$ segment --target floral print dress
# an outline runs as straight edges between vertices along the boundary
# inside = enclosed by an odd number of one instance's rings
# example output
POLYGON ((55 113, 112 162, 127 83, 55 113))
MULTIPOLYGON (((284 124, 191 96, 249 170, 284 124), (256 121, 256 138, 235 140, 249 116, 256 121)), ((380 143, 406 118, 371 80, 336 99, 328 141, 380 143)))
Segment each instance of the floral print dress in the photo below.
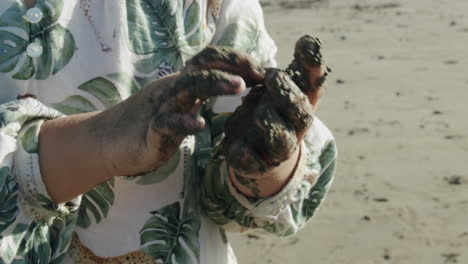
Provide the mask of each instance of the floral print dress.
MULTIPOLYGON (((86 193, 64 204, 53 204, 43 183, 38 160, 38 134, 41 126, 46 120, 68 115, 105 109, 124 100, 147 83, 181 69, 187 60, 208 45, 230 46, 249 53, 264 65, 274 66, 275 45, 265 30, 261 8, 257 1, 233 0, 37 0, 35 7, 27 9, 22 0, 1 0, 0 5, 0 264, 23 263, 148 263, 187 264, 192 263, 215 264, 236 262, 225 236, 224 230, 251 231, 257 230, 281 236, 295 234, 314 215, 331 183, 335 171, 336 147, 330 131, 316 118, 302 145, 298 166, 288 184, 275 196, 258 200, 249 199, 237 191, 230 182, 227 165, 217 143, 223 136, 223 124, 227 114, 210 114, 208 128, 196 136, 187 136, 177 152, 165 166, 145 175, 133 177, 116 177, 95 187, 86 193), (34 95, 35 98, 17 100, 22 95, 34 95)), ((211 104, 210 113, 232 112, 240 101, 239 97, 223 97, 211 104)))

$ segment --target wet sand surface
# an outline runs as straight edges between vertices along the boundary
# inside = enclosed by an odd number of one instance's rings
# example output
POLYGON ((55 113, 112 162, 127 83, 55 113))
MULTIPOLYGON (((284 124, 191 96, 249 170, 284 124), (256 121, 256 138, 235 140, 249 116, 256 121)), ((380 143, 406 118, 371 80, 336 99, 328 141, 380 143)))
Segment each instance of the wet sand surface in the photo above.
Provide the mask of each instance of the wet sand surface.
POLYGON ((309 224, 295 236, 286 239, 266 238, 253 235, 230 235, 231 241, 241 264, 317 263, 336 264, 399 263, 403 264, 468 263, 468 132, 467 107, 468 91, 468 0, 346 1, 331 0, 325 3, 309 5, 300 0, 288 5, 270 5, 265 7, 266 24, 279 49, 278 60, 281 67, 286 67, 291 59, 295 40, 305 33, 320 37, 324 43, 326 58, 333 71, 328 83, 328 89, 318 114, 334 133, 340 151, 338 169, 334 184, 323 206, 309 224))

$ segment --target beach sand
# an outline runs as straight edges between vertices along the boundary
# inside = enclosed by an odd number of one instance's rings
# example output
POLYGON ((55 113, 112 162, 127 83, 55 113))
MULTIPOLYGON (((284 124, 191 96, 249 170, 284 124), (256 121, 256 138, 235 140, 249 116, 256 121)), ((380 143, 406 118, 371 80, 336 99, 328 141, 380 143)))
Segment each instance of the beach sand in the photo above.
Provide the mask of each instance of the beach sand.
POLYGON ((333 71, 328 83, 328 90, 317 115, 329 126, 336 137, 339 149, 339 162, 335 181, 324 204, 309 224, 295 236, 283 239, 241 235, 229 235, 241 264, 290 263, 338 264, 397 263, 413 264, 468 263, 468 169, 468 127, 466 102, 468 95, 468 0, 424 0, 396 1, 392 0, 352 1, 331 0, 324 3, 309 5, 296 1, 298 8, 275 5, 264 6, 267 28, 279 47, 278 62, 283 68, 291 61, 294 41, 305 33, 320 37, 325 44, 327 60, 333 71))

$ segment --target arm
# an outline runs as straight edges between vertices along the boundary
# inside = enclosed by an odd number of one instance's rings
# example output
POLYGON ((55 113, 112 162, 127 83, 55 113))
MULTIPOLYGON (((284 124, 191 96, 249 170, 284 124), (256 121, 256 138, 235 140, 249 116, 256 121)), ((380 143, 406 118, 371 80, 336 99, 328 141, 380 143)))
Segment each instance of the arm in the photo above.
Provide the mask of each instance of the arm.
MULTIPOLYGON (((191 64, 191 68, 159 80, 142 89, 125 101, 104 111, 64 117, 56 111, 31 98, 0 105, 0 181, 0 247, 2 251, 0 262, 9 264, 15 261, 28 261, 29 256, 35 256, 45 263, 62 263, 74 229, 81 214, 78 213, 82 196, 69 200, 94 185, 114 175, 133 175, 158 167, 173 155, 171 151, 176 150, 186 134, 194 134, 203 129, 206 122, 196 114, 203 101, 213 96, 239 93, 245 88, 244 79, 250 81, 261 78, 254 64, 242 57, 235 61, 225 60, 232 57, 215 57, 211 65, 201 69, 191 64), (240 76, 235 76, 219 70, 217 68, 228 70, 240 76)), ((201 59, 215 49, 211 47, 196 58, 201 59)), ((231 56, 239 56, 235 51, 222 49, 222 53, 231 52, 231 56)))
POLYGON ((103 166, 104 160, 99 151, 99 141, 89 129, 91 119, 100 112, 93 112, 91 113, 79 114, 55 119, 45 122, 40 131, 39 138, 39 162, 44 182, 50 196, 57 203, 68 201, 77 196, 84 193, 100 183, 109 179, 113 176, 103 166))
POLYGON ((87 191, 98 184, 107 180, 114 176, 131 176, 145 173, 161 167, 175 152, 184 138, 188 135, 197 133, 204 128, 205 122, 197 113, 202 101, 212 96, 240 93, 246 87, 241 78, 218 70, 209 70, 199 71, 193 70, 168 76, 151 83, 124 101, 104 111, 70 116, 46 122, 40 134, 40 161, 44 182, 52 199, 57 203, 65 202, 87 191))

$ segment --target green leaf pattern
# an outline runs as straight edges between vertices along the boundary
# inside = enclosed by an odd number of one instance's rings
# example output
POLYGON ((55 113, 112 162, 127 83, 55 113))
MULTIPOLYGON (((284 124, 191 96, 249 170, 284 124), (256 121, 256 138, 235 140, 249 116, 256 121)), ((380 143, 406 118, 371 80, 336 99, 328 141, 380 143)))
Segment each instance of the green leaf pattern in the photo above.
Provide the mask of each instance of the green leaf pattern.
POLYGON ((220 36, 216 40, 215 45, 232 47, 238 50, 241 50, 249 54, 262 64, 270 67, 273 59, 272 57, 275 53, 276 47, 264 28, 263 20, 259 19, 260 15, 257 10, 243 6, 243 15, 238 19, 225 26, 225 27, 220 36))
POLYGON ((10 168, 6 167, 1 167, 0 170, 0 234, 12 224, 15 220, 18 213, 17 198, 18 185, 16 181, 10 172, 10 168))
POLYGON ((80 207, 77 225, 83 228, 87 228, 92 224, 91 219, 91 214, 94 218, 95 223, 100 223, 107 215, 111 206, 113 205, 114 201, 114 194, 113 189, 115 180, 111 179, 97 186, 86 193, 82 195, 82 199, 80 207))
MULTIPOLYGON (((152 217, 148 219, 140 232, 140 238, 143 251, 161 263, 167 264, 188 263, 200 263, 200 248, 199 233, 201 225, 201 217, 199 204, 200 196, 199 190, 201 185, 199 180, 202 176, 203 170, 194 160, 190 160, 185 168, 184 175, 184 189, 182 194, 183 202, 178 201, 155 211, 151 212, 152 217)), ((195 154, 200 150, 211 146, 210 133, 210 129, 208 125, 205 129, 196 136, 196 140, 195 154)), ((185 153, 190 150, 184 148, 185 153)))
MULTIPOLYGON (((34 203, 26 205, 18 201, 21 192, 17 176, 13 171, 14 164, 12 159, 7 156, 0 157, 0 245, 1 252, 0 257, 0 263, 22 263, 26 264, 37 263, 53 263, 57 264, 62 263, 68 248, 77 217, 76 211, 70 211, 68 207, 60 209, 48 198, 37 192, 34 203), (29 216, 30 211, 39 212, 42 216, 34 220, 29 216), (46 211, 51 213, 46 216, 42 213, 46 211)), ((17 144, 19 150, 37 156, 38 122, 32 119, 49 118, 55 118, 59 114, 31 99, 27 99, 0 105, 0 145, 2 145, 2 151, 14 151, 10 146, 15 143, 14 135, 17 135, 22 126, 26 130, 18 135, 23 135, 17 140, 22 144, 17 144)), ((26 196, 24 192, 21 196, 24 200, 26 196)))
POLYGON ((199 247, 198 234, 200 227, 200 216, 196 214, 183 214, 181 207, 180 202, 176 202, 151 213, 152 217, 146 222, 140 233, 141 242, 143 251, 161 263, 167 264, 186 263, 198 263, 199 259, 199 247))
MULTIPOLYGON (((179 167, 190 168, 190 173, 184 172, 184 187, 179 200, 152 212, 139 233, 142 250, 163 264, 200 263, 200 248, 199 233, 201 226, 201 211, 220 226, 233 222, 245 228, 260 228, 279 235, 290 235, 312 217, 322 200, 329 186, 335 170, 336 149, 333 141, 325 147, 319 161, 311 161, 307 166, 322 169, 318 183, 313 187, 304 182, 297 190, 302 198, 288 206, 296 226, 259 220, 231 194, 228 184, 227 166, 217 148, 213 160, 210 154, 198 155, 201 145, 212 146, 211 140, 223 130, 221 125, 213 127, 216 135, 208 129, 199 135, 195 152, 188 165, 182 159, 186 154, 178 151, 165 166, 147 174, 126 179, 140 185, 158 184, 170 177, 179 167)), ((95 77, 78 86, 74 94, 50 105, 61 113, 69 115, 106 109, 122 101, 139 90, 143 85, 161 76, 181 69, 190 58, 206 46, 210 40, 206 38, 202 0, 126 0, 129 49, 136 55, 135 73, 117 72, 95 77)), ((80 207, 69 213, 60 214, 51 221, 32 220, 26 216, 18 204, 19 185, 11 170, 11 165, 4 166, 0 158, 0 248, 2 252, 0 263, 46 263, 59 264, 63 262, 76 225, 85 228, 104 221, 115 201, 114 180, 108 180, 82 195, 80 207)), ((22 18, 27 10, 20 1, 14 2, 0 17, 0 72, 9 74, 12 78, 20 80, 36 79, 45 80, 58 73, 71 61, 77 49, 73 34, 58 22, 65 0, 37 0, 37 6, 45 15, 39 24, 29 24, 22 18), (43 54, 37 58, 31 58, 26 53, 27 46, 34 41, 43 45, 43 54)), ((224 26, 224 31, 216 44, 229 46, 246 51, 263 63, 269 62, 272 45, 255 11, 244 9, 242 19, 224 26)), ((59 114, 33 104, 31 99, 0 105, 0 130, 16 122, 21 126, 26 122, 39 117, 56 118, 59 114)), ((39 126, 32 124, 18 140, 22 149, 33 156, 38 154, 37 142, 39 126)), ((60 210, 48 197, 37 194, 37 202, 43 210, 54 211, 60 210)), ((251 201, 252 204, 260 204, 263 200, 251 201)))
POLYGON ((76 215, 70 215, 60 219, 55 220, 51 226, 46 223, 31 222, 30 224, 18 224, 12 232, 13 238, 10 242, 18 245, 18 249, 16 252, 16 259, 11 263, 15 264, 19 263, 30 264, 30 263, 39 264, 63 263, 68 247, 70 243, 76 220, 76 215))
MULTIPOLYGON (((222 182, 228 177, 227 172, 227 168, 224 162, 219 156, 215 156, 215 158, 207 168, 203 180, 201 198, 202 196, 201 205, 202 209, 205 214, 218 225, 224 225, 234 221, 245 227, 250 228, 254 227, 253 223, 254 219, 248 212, 247 208, 243 206, 231 195, 228 186, 222 182)), ((220 151, 219 147, 215 152, 220 151)))
MULTIPOLYGON (((222 226, 231 223, 237 223, 239 228, 257 229, 261 229, 279 236, 288 236, 293 234, 303 227, 314 214, 322 202, 332 181, 335 171, 337 153, 335 141, 331 140, 324 142, 318 142, 314 140, 314 142, 306 142, 306 146, 310 144, 318 146, 324 145, 317 160, 312 151, 306 149, 304 154, 307 159, 306 166, 310 170, 320 171, 317 183, 313 185, 307 180, 303 180, 296 186, 292 190, 295 197, 288 205, 283 214, 288 215, 289 221, 273 221, 260 217, 242 203, 236 197, 232 195, 228 185, 224 183, 228 181, 230 177, 228 173, 227 165, 220 151, 220 147, 215 148, 213 160, 206 169, 202 185, 201 203, 202 211, 212 220, 217 224, 222 226)), ((269 202, 268 199, 263 199, 255 200, 249 199, 248 201, 253 208, 269 202)))
MULTIPOLYGON (((124 98, 121 91, 128 89, 132 94, 140 88, 135 79, 128 74, 124 73, 114 73, 102 77, 98 77, 86 82, 77 88, 88 95, 89 99, 81 95, 73 95, 60 102, 51 105, 66 115, 95 111, 101 108, 107 108, 122 101, 124 98), (92 103, 92 100, 99 102, 103 106, 98 106, 92 103)), ((115 196, 113 189, 115 181, 116 180, 112 179, 99 185, 82 195, 82 199, 78 215, 77 225, 83 228, 87 228, 93 223, 100 223, 107 215, 111 206, 113 205, 115 196)), ((162 177, 156 173, 154 178, 162 177)))
POLYGON ((143 73, 151 73, 164 63, 169 64, 174 70, 179 70, 184 66, 186 61, 200 51, 206 45, 203 35, 203 23, 200 4, 198 0, 126 0, 127 10, 127 16, 130 47, 134 53, 144 57, 136 63, 137 71, 143 73))
POLYGON ((122 101, 122 97, 119 92, 116 86, 108 79, 104 77, 98 77, 91 80, 79 86, 78 89, 86 92, 92 95, 96 98, 103 104, 106 109, 122 101))
MULTIPOLYGON (((310 219, 314 214, 318 208, 322 201, 332 181, 336 167, 336 158, 337 154, 336 145, 334 142, 330 142, 324 149, 319 159, 319 163, 321 164, 322 168, 320 175, 321 175, 317 182, 309 192, 308 197, 301 202, 303 203, 302 210, 302 214, 306 219, 310 219)), ((292 205, 294 208, 295 204, 292 205)))
POLYGON ((7 73, 12 73, 12 78, 23 80, 34 78, 38 80, 44 80, 55 74, 64 68, 70 61, 75 53, 76 47, 74 38, 70 31, 57 22, 62 12, 63 4, 63 0, 38 0, 36 6, 43 12, 43 19, 37 24, 28 23, 25 19, 17 19, 25 16, 27 10, 20 0, 12 4, 0 17, 0 72, 7 73), (39 57, 35 58, 28 56, 27 51, 27 46, 32 43, 36 43, 41 45, 43 49, 42 53, 39 57))
POLYGON ((119 73, 114 73, 101 77, 97 77, 82 84, 77 89, 85 93, 82 95, 73 95, 68 97, 62 101, 51 104, 54 108, 67 115, 89 112, 107 108, 122 101, 127 97, 139 90, 141 86, 134 77, 126 73, 121 72, 119 73), (95 101, 99 102, 102 105, 96 105, 95 101), (123 95, 126 91, 126 96, 123 95))
POLYGON ((256 44, 261 36, 261 32, 257 23, 254 16, 250 16, 249 19, 244 20, 237 23, 233 23, 228 25, 221 38, 217 43, 217 45, 224 46, 234 47, 241 50, 245 51, 254 55, 259 52, 256 48, 256 44))
POLYGON ((29 126, 21 139, 23 148, 26 152, 30 153, 34 153, 38 154, 38 142, 37 142, 39 131, 39 124, 36 123, 30 126, 29 126))
POLYGON ((181 153, 179 149, 170 159, 165 165, 158 169, 149 173, 142 175, 131 177, 127 177, 127 179, 132 180, 136 180, 136 183, 142 185, 156 184, 161 182, 168 178, 171 174, 173 174, 179 165, 179 163, 181 159, 181 153))
POLYGON ((88 112, 97 111, 97 109, 88 99, 83 96, 79 95, 74 95, 67 98, 61 102, 52 104, 53 107, 59 111, 67 115, 82 113, 88 112))

